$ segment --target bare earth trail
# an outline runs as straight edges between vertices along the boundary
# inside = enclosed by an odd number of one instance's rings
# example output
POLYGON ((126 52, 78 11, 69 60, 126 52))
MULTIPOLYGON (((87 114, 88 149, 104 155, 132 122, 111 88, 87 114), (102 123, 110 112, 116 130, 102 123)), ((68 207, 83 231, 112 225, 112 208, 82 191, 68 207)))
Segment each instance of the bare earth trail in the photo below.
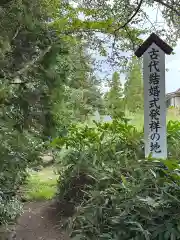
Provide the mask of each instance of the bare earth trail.
POLYGON ((45 201, 43 202, 38 202, 26 203, 24 207, 24 213, 19 218, 15 227, 16 236, 12 237, 6 235, 6 237, 0 237, 0 239, 7 240, 62 240, 69 240, 68 236, 67 235, 61 228, 63 221, 62 217, 58 216, 58 212, 56 208, 56 205, 52 202, 54 201, 45 201))

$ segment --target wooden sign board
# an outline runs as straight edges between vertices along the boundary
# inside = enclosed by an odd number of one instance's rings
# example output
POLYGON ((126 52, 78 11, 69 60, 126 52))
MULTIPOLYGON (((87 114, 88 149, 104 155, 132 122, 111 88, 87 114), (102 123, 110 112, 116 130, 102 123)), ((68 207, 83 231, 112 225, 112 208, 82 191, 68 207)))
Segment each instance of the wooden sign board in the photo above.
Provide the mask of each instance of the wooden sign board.
POLYGON ((154 158, 167 159, 167 143, 166 120, 166 108, 165 85, 165 53, 169 55, 172 51, 172 48, 164 42, 155 34, 151 34, 151 35, 142 45, 136 52, 135 55, 140 58, 143 54, 143 69, 144 91, 144 131, 145 153, 145 158, 150 156, 154 158))

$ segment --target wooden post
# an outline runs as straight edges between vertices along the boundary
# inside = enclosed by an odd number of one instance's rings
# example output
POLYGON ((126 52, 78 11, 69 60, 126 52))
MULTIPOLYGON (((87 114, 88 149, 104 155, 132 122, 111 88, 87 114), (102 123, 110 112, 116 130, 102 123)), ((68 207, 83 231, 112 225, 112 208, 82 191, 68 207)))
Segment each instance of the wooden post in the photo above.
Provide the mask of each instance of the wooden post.
POLYGON ((165 53, 170 55, 173 49, 163 41, 155 34, 153 33, 138 49, 135 53, 136 57, 141 57, 143 54, 143 69, 144 91, 144 131, 145 153, 145 158, 149 157, 150 155, 154 158, 167 159, 167 143, 166 120, 166 108, 165 85, 165 53))

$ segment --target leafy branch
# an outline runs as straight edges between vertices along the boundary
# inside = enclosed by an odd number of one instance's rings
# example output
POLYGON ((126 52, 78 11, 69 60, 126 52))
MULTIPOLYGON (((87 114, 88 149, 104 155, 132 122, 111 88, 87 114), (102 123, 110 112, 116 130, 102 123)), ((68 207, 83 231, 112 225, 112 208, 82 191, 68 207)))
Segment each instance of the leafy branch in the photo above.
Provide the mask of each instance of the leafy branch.
POLYGON ((138 13, 143 3, 143 0, 139 0, 141 1, 139 2, 137 7, 134 13, 126 22, 127 23, 125 23, 117 28, 116 30, 115 28, 115 33, 121 29, 125 28, 134 18, 138 13))
POLYGON ((170 3, 165 2, 162 0, 153 0, 156 2, 171 10, 177 14, 179 17, 180 15, 180 11, 177 10, 174 6, 169 4, 170 3))

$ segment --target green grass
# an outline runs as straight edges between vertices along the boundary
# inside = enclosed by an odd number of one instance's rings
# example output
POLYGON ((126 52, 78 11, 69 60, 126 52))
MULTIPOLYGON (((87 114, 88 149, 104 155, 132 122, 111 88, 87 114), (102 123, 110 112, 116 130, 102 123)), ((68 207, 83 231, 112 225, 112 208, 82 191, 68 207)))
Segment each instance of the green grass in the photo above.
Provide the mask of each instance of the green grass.
MULTIPOLYGON (((136 126, 138 130, 142 131, 144 126, 144 113, 142 112, 133 114, 128 112, 127 111, 126 116, 127 118, 131 119, 130 122, 132 125, 136 126)), ((180 121, 180 114, 179 110, 178 110, 174 108, 167 110, 167 123, 169 120, 178 121, 176 120, 180 121)))
POLYGON ((31 172, 29 177, 25 186, 24 185, 22 190, 23 194, 23 200, 24 198, 27 202, 28 201, 49 200, 53 198, 56 192, 57 188, 57 181, 58 175, 55 174, 52 167, 47 167, 49 168, 44 168, 42 171, 38 172, 31 172))
MULTIPOLYGON (((142 111, 134 114, 127 111, 126 112, 125 114, 126 118, 130 119, 130 121, 129 123, 135 126, 139 131, 143 131, 144 125, 144 112, 142 111)), ((167 110, 167 123, 169 120, 178 121, 176 120, 180 121, 180 109, 177 109, 172 107, 167 110)), ((79 125, 81 126, 85 124, 87 124, 89 126, 94 126, 93 120, 96 118, 92 116, 84 123, 80 123, 79 125)), ((103 120, 103 118, 105 116, 101 116, 103 120)))

